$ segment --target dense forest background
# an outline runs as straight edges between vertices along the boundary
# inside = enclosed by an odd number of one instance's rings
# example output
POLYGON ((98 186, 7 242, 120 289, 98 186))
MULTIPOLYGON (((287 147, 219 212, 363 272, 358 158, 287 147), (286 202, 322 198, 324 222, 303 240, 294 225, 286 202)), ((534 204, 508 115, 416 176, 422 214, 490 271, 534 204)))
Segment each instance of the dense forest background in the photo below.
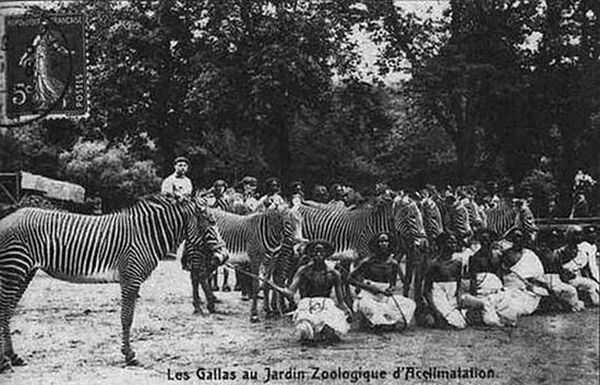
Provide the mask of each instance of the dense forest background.
POLYGON ((278 176, 285 182, 301 179, 305 184, 343 182, 363 191, 378 182, 386 182, 395 188, 468 183, 495 180, 505 184, 532 185, 543 191, 557 191, 566 210, 570 205, 573 177, 579 168, 598 180, 600 174, 600 2, 596 0, 451 0, 443 18, 424 17, 404 10, 401 1, 383 0, 348 1, 344 0, 169 0, 129 2, 84 2, 58 6, 87 14, 90 103, 89 119, 52 119, 0 131, 0 171, 25 170, 82 184, 90 196, 102 196, 106 209, 117 208, 136 196, 158 190, 161 179, 171 172, 173 158, 185 154, 192 162, 191 177, 196 186, 207 187, 218 177, 234 183, 247 174, 259 177, 278 176), (367 36, 382 47, 373 76, 363 76, 356 35, 367 36), (395 84, 383 83, 383 76, 401 71, 406 79, 395 84))

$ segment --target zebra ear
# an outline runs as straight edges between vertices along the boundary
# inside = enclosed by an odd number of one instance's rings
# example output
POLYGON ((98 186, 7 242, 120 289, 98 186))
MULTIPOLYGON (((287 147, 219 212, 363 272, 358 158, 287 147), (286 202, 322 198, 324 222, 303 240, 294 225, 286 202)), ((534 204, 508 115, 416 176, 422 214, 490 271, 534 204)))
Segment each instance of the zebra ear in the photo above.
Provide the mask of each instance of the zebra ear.
POLYGON ((201 192, 197 192, 194 198, 196 204, 201 207, 205 209, 208 207, 208 201, 205 195, 201 192))

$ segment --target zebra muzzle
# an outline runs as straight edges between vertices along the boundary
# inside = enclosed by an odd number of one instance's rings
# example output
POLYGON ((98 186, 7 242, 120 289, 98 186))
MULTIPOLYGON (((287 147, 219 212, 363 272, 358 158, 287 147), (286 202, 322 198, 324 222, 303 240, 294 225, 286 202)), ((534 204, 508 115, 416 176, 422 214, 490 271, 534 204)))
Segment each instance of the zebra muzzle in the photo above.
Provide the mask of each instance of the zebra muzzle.
POLYGON ((224 251, 219 251, 214 254, 213 260, 215 264, 220 266, 221 265, 225 264, 228 260, 229 258, 229 254, 226 250, 224 251))

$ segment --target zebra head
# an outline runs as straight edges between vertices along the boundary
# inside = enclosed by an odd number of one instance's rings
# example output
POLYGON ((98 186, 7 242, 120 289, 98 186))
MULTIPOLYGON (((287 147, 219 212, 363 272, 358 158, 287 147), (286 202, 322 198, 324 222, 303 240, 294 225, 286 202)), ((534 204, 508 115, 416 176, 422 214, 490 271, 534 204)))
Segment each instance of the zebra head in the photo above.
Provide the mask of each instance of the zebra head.
POLYGON ((394 225, 396 232, 402 243, 407 246, 410 245, 422 249, 427 247, 427 239, 424 227, 422 214, 416 202, 407 195, 395 197, 393 203, 394 225))
POLYGON ((298 211, 297 206, 287 210, 286 221, 286 226, 289 226, 292 236, 295 251, 297 251, 297 247, 308 242, 308 239, 303 237, 302 228, 302 216, 298 211))
POLYGON ((191 217, 187 224, 186 233, 186 240, 184 254, 192 256, 198 254, 203 257, 210 259, 211 263, 218 265, 225 263, 229 257, 229 252, 221 235, 214 216, 208 210, 202 201, 196 201, 194 213, 191 217))

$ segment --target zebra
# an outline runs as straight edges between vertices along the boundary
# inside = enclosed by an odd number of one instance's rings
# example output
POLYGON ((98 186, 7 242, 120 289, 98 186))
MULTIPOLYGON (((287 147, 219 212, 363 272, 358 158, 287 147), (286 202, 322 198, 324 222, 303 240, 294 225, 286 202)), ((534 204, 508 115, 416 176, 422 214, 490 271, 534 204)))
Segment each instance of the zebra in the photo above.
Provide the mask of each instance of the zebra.
POLYGON ((422 213, 425 232, 430 242, 430 244, 444 231, 442 215, 440 209, 438 205, 432 198, 427 195, 421 199, 420 204, 420 208, 422 213))
POLYGON ((479 206, 475 201, 473 197, 469 196, 462 199, 461 202, 467 210, 468 216, 468 222, 472 232, 474 233, 481 229, 485 227, 485 219, 482 215, 481 210, 479 206))
POLYGON ((456 195, 450 193, 446 197, 444 204, 443 214, 444 230, 449 233, 453 234, 458 239, 464 241, 474 234, 471 226, 469 210, 464 200, 460 200, 456 195))
POLYGON ((24 365, 24 361, 14 352, 10 332, 10 320, 17 304, 38 269, 55 278, 76 283, 120 283, 121 290, 122 353, 128 366, 138 364, 130 344, 130 333, 136 301, 141 284, 145 281, 168 251, 186 240, 186 248, 206 247, 219 260, 227 259, 227 252, 214 219, 206 210, 200 201, 170 196, 157 195, 142 198, 128 208, 111 214, 91 216, 34 208, 23 208, 0 220, 0 328, 3 337, 0 341, 0 355, 3 360, 1 369, 24 365))
MULTIPOLYGON (((208 212, 214 216, 230 254, 230 263, 238 266, 246 262, 250 262, 250 274, 259 275, 262 266, 264 270, 264 278, 270 278, 275 268, 289 258, 293 250, 283 245, 293 245, 303 241, 301 230, 301 218, 293 209, 274 209, 247 215, 240 215, 210 208, 208 212)), ((210 273, 202 270, 206 268, 206 264, 192 262, 191 277, 195 312, 201 312, 198 291, 198 284, 201 284, 207 300, 209 311, 214 311, 214 295, 206 281, 210 273)), ((251 317, 251 322, 258 322, 257 300, 258 282, 253 280, 250 292, 252 298, 251 317)), ((265 298, 265 310, 267 310, 267 298, 265 298)), ((202 253, 198 253, 202 261, 202 253)))
POLYGON ((500 201, 497 205, 484 210, 486 220, 487 228, 495 233, 498 237, 503 238, 512 230, 516 229, 520 229, 531 241, 535 240, 538 230, 533 213, 532 213, 526 200, 519 199, 515 199, 512 204, 505 201, 500 201))
POLYGON ((425 269, 427 265, 425 257, 427 255, 429 243, 427 239, 422 212, 417 202, 409 196, 401 194, 394 198, 394 215, 395 229, 400 240, 402 252, 406 254, 405 283, 403 289, 403 294, 408 297, 411 286, 414 286, 414 298, 417 304, 422 303, 422 289, 425 269), (414 284, 413 281, 413 273, 414 275, 414 284))

